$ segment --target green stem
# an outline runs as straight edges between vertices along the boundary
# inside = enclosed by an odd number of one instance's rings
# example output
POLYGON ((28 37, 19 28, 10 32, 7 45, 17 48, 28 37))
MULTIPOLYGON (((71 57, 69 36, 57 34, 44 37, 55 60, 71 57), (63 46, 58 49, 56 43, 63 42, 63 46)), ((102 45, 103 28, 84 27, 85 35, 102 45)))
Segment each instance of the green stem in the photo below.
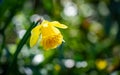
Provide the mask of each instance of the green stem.
POLYGON ((16 61, 18 55, 24 45, 27 41, 27 40, 30 36, 30 34, 31 30, 39 23, 35 23, 33 22, 31 26, 27 31, 18 45, 16 51, 14 55, 13 62, 13 64, 15 60, 16 61))
POLYGON ((16 64, 17 58, 18 55, 24 45, 27 41, 30 36, 30 33, 33 28, 37 25, 39 21, 35 23, 33 22, 32 24, 27 31, 23 37, 18 45, 15 53, 12 61, 9 66, 7 71, 7 75, 8 75, 11 70, 13 69, 15 64, 16 64))

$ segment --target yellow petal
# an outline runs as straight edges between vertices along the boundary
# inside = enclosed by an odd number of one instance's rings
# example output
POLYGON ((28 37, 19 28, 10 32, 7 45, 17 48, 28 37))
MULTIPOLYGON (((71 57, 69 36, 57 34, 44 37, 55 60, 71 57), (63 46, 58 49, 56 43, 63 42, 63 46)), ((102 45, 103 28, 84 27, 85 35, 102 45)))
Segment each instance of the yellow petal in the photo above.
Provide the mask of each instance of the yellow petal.
POLYGON ((30 40, 30 47, 32 47, 37 43, 39 36, 37 35, 31 35, 30 40))
POLYGON ((52 21, 54 22, 50 22, 50 24, 59 28, 65 29, 69 27, 65 26, 67 25, 61 24, 57 21, 52 21))
POLYGON ((36 27, 32 29, 31 33, 30 42, 30 47, 33 47, 37 42, 39 38, 41 31, 41 25, 40 25, 36 26, 36 27))
POLYGON ((47 27, 42 27, 41 30, 42 37, 50 36, 59 34, 60 33, 59 29, 58 29, 55 27, 49 24, 47 27))

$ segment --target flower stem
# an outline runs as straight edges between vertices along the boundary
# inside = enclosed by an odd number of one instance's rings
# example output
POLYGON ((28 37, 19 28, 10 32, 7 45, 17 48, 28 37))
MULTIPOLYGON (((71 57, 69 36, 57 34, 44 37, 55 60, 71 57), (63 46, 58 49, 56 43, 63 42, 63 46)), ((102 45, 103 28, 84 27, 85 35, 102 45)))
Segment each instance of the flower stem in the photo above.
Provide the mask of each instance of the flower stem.
POLYGON ((11 70, 13 70, 14 72, 16 61, 17 63, 17 57, 22 48, 27 41, 30 36, 30 33, 33 28, 37 25, 39 21, 38 21, 35 23, 34 21, 27 31, 21 40, 16 49, 16 51, 13 57, 13 59, 11 63, 10 63, 7 71, 7 75, 10 74, 11 70))

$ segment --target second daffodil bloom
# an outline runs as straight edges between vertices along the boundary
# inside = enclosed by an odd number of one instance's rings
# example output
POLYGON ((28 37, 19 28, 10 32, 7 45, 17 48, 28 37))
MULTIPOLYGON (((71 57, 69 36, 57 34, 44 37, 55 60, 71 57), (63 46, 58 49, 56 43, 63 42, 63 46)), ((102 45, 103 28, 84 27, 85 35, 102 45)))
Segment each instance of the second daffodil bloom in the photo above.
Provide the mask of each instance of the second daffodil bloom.
POLYGON ((63 24, 61 24, 57 21, 50 22, 45 20, 43 20, 41 24, 32 29, 31 33, 30 42, 30 47, 33 47, 37 42, 40 36, 41 36, 40 44, 42 45, 45 50, 51 49, 55 48, 61 44, 63 40, 63 37, 61 33, 56 27, 64 29, 68 28, 67 27, 67 26, 63 24))

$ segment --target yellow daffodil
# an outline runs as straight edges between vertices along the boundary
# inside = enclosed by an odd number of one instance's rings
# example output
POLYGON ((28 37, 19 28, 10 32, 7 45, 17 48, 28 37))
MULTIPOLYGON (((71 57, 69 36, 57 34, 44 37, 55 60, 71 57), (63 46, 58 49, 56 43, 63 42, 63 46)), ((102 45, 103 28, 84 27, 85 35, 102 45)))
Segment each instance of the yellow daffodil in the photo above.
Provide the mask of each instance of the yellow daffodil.
POLYGON ((33 47, 37 42, 40 36, 41 36, 41 40, 40 43, 43 47, 45 50, 51 49, 55 48, 61 44, 63 40, 63 37, 61 33, 56 27, 64 29, 68 28, 67 27, 67 26, 63 24, 61 24, 57 21, 50 22, 45 20, 43 21, 42 22, 42 23, 34 28, 33 28, 31 32, 30 43, 30 47, 33 47))
POLYGON ((107 61, 102 59, 100 59, 96 61, 96 67, 100 70, 102 70, 106 68, 107 66, 107 61))

